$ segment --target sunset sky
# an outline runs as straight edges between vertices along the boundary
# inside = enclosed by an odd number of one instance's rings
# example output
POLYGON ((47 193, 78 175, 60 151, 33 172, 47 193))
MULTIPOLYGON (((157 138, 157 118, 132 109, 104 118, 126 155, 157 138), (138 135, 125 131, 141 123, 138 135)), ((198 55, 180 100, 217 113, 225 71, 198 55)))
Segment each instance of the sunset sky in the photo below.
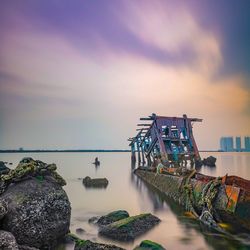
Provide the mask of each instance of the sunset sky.
POLYGON ((68 0, 2 0, 0 4, 0 149, 30 148, 43 149, 128 149, 127 138, 134 135, 138 118, 155 113, 160 115, 177 116, 185 113, 190 117, 204 118, 203 122, 194 125, 195 138, 200 149, 218 149, 220 136, 250 135, 250 0, 230 1, 226 0, 210 1, 168 1, 76 0, 72 1, 68 0))

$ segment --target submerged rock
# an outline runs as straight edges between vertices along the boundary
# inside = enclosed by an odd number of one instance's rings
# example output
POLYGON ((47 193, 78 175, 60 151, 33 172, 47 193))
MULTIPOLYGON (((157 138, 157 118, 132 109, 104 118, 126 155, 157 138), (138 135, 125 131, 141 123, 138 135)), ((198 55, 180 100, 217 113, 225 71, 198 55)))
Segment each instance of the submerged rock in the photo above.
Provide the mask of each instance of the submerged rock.
POLYGON ((97 220, 97 224, 102 226, 107 225, 120 220, 123 219, 128 218, 129 216, 128 212, 124 210, 116 210, 118 211, 114 211, 104 216, 102 216, 97 220))
POLYGON ((82 228, 77 228, 76 231, 76 233, 81 234, 85 233, 85 230, 82 228))
POLYGON ((140 245, 133 249, 136 250, 165 250, 165 248, 164 248, 159 244, 155 242, 149 240, 145 240, 141 242, 140 245))
POLYGON ((203 165, 208 166, 214 167, 215 166, 216 158, 212 156, 210 156, 208 157, 203 159, 203 165))
POLYGON ((108 225, 101 228, 99 232, 100 235, 110 238, 122 241, 129 241, 133 240, 138 236, 146 232, 154 226, 160 222, 160 219, 153 215, 149 213, 147 214, 141 214, 136 216, 132 216, 112 223, 108 225))
POLYGON ((8 175, 2 175, 0 178, 0 182, 7 184, 0 196, 0 200, 5 202, 7 205, 7 211, 1 221, 1 228, 12 233, 15 237, 18 244, 37 248, 50 249, 54 247, 59 239, 63 237, 69 230, 71 210, 70 203, 66 193, 61 187, 65 182, 55 171, 56 167, 54 163, 49 165, 40 161, 35 161, 30 158, 25 158, 18 166, 15 170, 11 170, 8 175))
POLYGON ((122 248, 118 247, 114 245, 107 244, 95 243, 88 240, 80 240, 82 241, 77 241, 79 242, 75 244, 75 246, 74 250, 125 250, 122 248))
POLYGON ((96 224, 100 217, 101 216, 93 216, 95 217, 91 217, 88 221, 88 223, 95 224, 96 224))
POLYGON ((108 181, 106 178, 96 178, 92 179, 88 176, 86 177, 82 180, 83 185, 88 188, 90 187, 97 188, 105 188, 107 187, 109 182, 108 181))
POLYGON ((122 248, 118 247, 114 245, 104 244, 99 243, 95 243, 91 241, 87 240, 84 240, 79 238, 75 235, 70 233, 66 236, 67 240, 68 241, 72 240, 71 241, 75 242, 75 245, 74 250, 125 250, 122 248))

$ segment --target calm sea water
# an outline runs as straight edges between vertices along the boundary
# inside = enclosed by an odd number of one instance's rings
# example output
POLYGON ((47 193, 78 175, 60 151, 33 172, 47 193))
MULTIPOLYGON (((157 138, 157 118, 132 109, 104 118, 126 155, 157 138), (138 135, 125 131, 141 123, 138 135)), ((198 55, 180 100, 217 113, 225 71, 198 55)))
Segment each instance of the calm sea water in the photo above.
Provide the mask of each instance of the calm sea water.
MULTIPOLYGON (((195 249, 199 250, 206 249, 250 249, 247 245, 248 244, 250 235, 235 234, 229 237, 223 235, 212 233, 195 220, 185 217, 182 207, 173 202, 153 188, 143 182, 131 173, 130 153, 42 153, 24 154, 15 153, 11 154, 0 154, 0 160, 14 163, 11 167, 16 166, 19 161, 24 157, 30 157, 41 160, 48 163, 57 163, 58 171, 66 180, 68 184, 64 188, 68 195, 72 206, 71 231, 73 234, 77 228, 83 228, 86 232, 79 237, 97 242, 108 243, 113 243, 127 249, 132 249, 144 239, 153 240, 163 245, 168 250, 174 249, 185 250, 195 249), (125 209, 132 215, 149 212, 157 216, 162 220, 160 224, 147 233, 142 236, 131 243, 122 243, 116 242, 99 237, 97 227, 88 223, 88 219, 93 216, 103 215, 118 209, 125 209), (86 176, 95 177, 106 177, 109 181, 109 186, 105 189, 86 189, 78 178, 82 178, 86 176), (97 170, 92 163, 97 155, 101 162, 101 166, 97 170)), ((228 173, 230 175, 237 175, 250 180, 250 153, 212 153, 217 159, 217 164, 216 168, 203 167, 201 170, 202 173, 215 176, 222 176, 228 173)), ((201 156, 204 157, 211 155, 211 153, 202 153, 201 156)), ((66 246, 67 249, 72 249, 72 246, 66 246)))

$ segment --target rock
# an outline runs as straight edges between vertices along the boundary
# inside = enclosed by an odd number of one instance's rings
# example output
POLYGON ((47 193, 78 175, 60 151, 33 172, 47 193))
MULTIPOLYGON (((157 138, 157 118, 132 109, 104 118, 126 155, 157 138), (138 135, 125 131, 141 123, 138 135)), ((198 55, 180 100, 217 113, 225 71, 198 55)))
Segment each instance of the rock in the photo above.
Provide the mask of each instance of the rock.
POLYGON ((107 225, 114 222, 118 221, 122 219, 128 218, 129 216, 128 212, 124 210, 116 210, 118 211, 114 211, 104 216, 102 216, 98 219, 97 224, 102 226, 107 225))
POLYGON ((76 231, 76 233, 81 234, 85 233, 85 230, 82 228, 77 228, 76 231))
POLYGON ((141 214, 136 216, 132 216, 112 223, 108 225, 103 227, 99 230, 99 234, 106 237, 117 240, 124 241, 129 241, 133 240, 138 236, 144 233, 160 222, 160 219, 153 215, 149 213, 147 214, 141 214))
POLYGON ((133 249, 136 250, 165 250, 165 248, 164 248, 159 244, 149 240, 145 240, 141 242, 140 245, 133 249))
POLYGON ((108 181, 106 178, 98 178, 92 179, 88 176, 86 177, 82 180, 83 185, 88 188, 92 187, 95 188, 105 188, 107 187, 109 182, 108 181))
POLYGON ((195 167, 196 169, 200 169, 202 167, 203 163, 203 161, 199 159, 198 159, 196 160, 195 161, 195 167))
POLYGON ((0 249, 6 249, 19 250, 18 245, 14 236, 12 233, 6 231, 0 230, 0 249))
POLYGON ((85 241, 83 240, 75 244, 75 246, 74 250, 125 250, 122 248, 118 247, 114 245, 107 244, 95 243, 88 240, 85 241))
POLYGON ((93 216, 95 217, 91 217, 88 221, 89 223, 96 224, 100 217, 101 216, 93 216))
POLYGON ((18 246, 19 250, 40 250, 38 248, 26 246, 27 245, 20 245, 18 246))
POLYGON ((210 156, 208 157, 203 159, 203 163, 205 166, 209 166, 214 167, 215 166, 216 158, 212 156, 210 156))
POLYGON ((69 234, 65 235, 63 239, 62 238, 62 242, 68 244, 77 242, 75 241, 79 239, 76 235, 75 235, 71 233, 67 233, 69 234))
POLYGON ((46 175, 46 177, 50 177, 60 185, 62 186, 67 185, 65 181, 56 171, 57 168, 55 164, 47 164, 41 161, 37 160, 36 161, 31 158, 23 158, 15 169, 9 171, 8 174, 4 174, 0 176, 0 194, 3 193, 8 186, 9 185, 16 182, 23 181, 24 179, 28 179, 32 177, 37 177, 35 178, 42 180, 46 175))
POLYGON ((7 174, 10 170, 5 164, 3 161, 0 161, 0 175, 5 174, 7 174))
POLYGON ((18 165, 19 169, 15 172, 9 173, 3 181, 7 180, 8 184, 4 191, 0 196, 1 200, 7 203, 8 207, 8 211, 4 216, 1 222, 1 228, 12 233, 15 237, 18 244, 39 248, 50 249, 54 247, 59 239, 69 232, 71 209, 67 195, 60 185, 63 184, 62 179, 55 171, 55 165, 51 164, 48 165, 39 161, 30 160, 26 158, 18 165), (14 178, 18 178, 18 182, 12 182, 14 178), (46 170, 41 172, 41 169, 46 170))
POLYGON ((8 212, 8 203, 5 201, 0 199, 0 219, 1 221, 8 212))
POLYGON ((105 244, 95 243, 91 241, 87 240, 84 240, 79 238, 73 234, 69 234, 65 237, 68 237, 75 242, 75 246, 74 250, 125 250, 122 248, 118 247, 114 245, 105 244))

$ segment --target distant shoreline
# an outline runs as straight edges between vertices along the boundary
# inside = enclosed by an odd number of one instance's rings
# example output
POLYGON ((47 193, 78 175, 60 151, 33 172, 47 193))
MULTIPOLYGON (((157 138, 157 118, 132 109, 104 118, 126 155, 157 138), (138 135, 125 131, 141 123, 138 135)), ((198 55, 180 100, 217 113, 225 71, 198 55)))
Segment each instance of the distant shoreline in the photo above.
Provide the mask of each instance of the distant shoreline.
POLYGON ((79 152, 83 153, 98 152, 130 152, 130 150, 0 150, 0 153, 66 153, 79 152))
MULTIPOLYGON (((112 152, 116 153, 123 152, 131 152, 131 150, 0 150, 0 153, 72 153, 76 152, 83 153, 100 152, 98 153, 107 152, 112 152)), ((214 152, 229 153, 227 152, 221 151, 219 150, 199 150, 199 152, 214 152)), ((247 152, 245 151, 240 151, 243 152, 247 152)), ((235 152, 237 151, 232 151, 235 152)))

